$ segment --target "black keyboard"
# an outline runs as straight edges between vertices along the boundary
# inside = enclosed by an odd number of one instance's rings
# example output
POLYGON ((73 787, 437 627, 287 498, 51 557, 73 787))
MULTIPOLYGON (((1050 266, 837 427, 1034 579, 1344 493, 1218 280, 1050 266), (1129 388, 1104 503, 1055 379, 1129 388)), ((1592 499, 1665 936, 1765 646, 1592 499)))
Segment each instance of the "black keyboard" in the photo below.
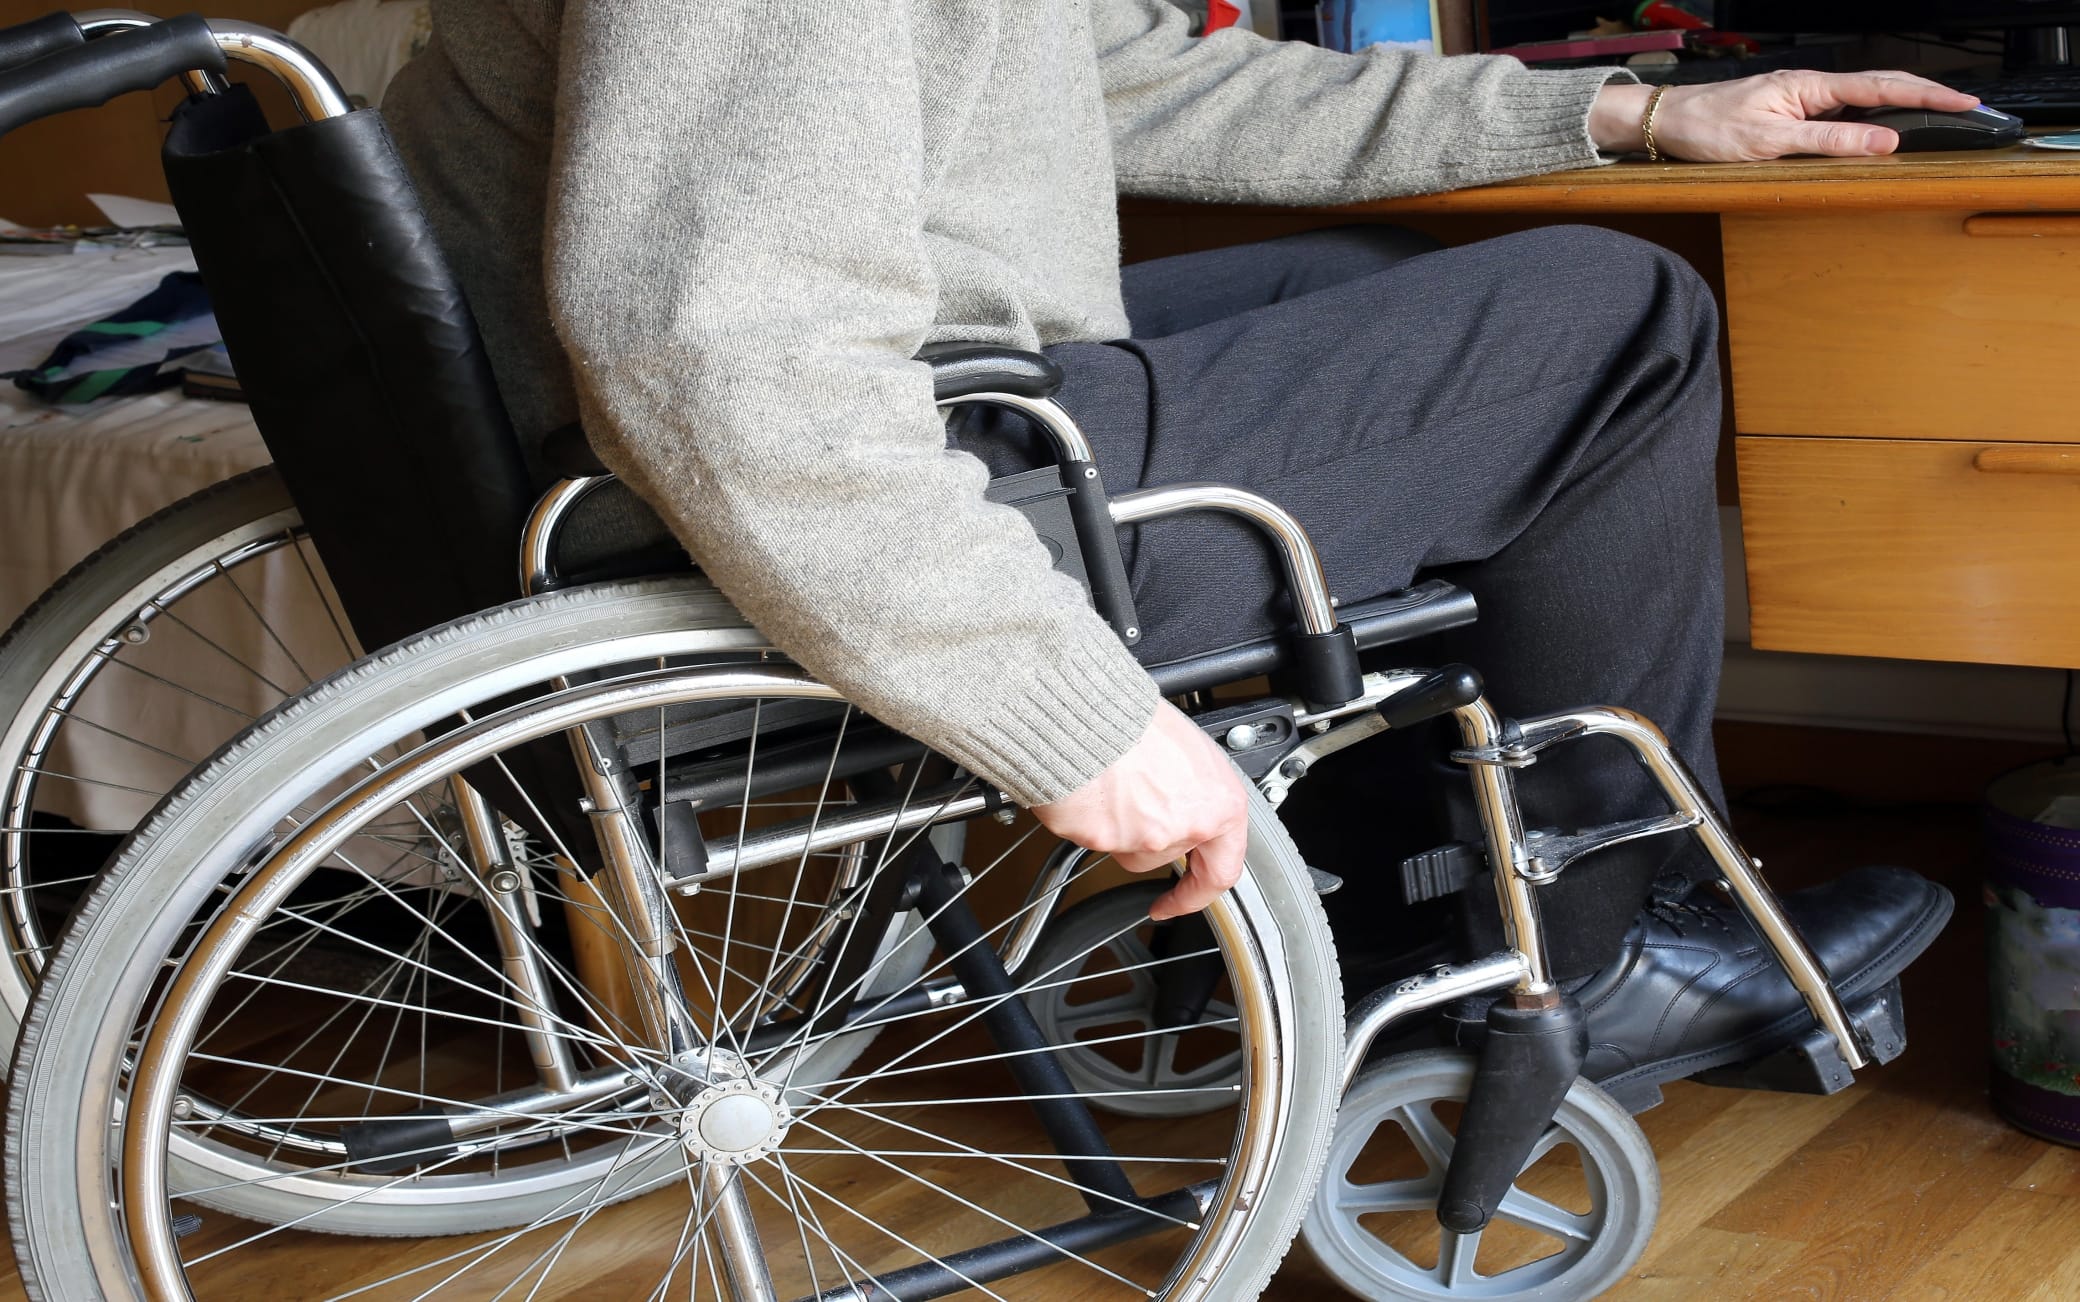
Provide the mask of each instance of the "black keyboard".
POLYGON ((2000 74, 1993 78, 1944 78, 1948 83, 1963 91, 1976 95, 1987 105, 2014 115, 2033 125, 2061 125, 2080 126, 2080 66, 2000 74))

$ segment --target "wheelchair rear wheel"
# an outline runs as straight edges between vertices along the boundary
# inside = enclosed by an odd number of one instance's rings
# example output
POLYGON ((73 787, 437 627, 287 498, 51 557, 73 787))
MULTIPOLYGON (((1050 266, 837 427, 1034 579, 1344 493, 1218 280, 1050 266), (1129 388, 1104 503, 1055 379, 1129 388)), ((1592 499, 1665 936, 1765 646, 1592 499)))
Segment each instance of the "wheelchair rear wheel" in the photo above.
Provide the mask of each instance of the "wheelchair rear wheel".
POLYGON ((25 1031, 11 1108, 9 1194, 24 1273, 49 1284, 93 1279, 106 1296, 222 1295, 286 1252, 322 1295, 556 1294, 612 1276, 620 1295, 933 1296, 1040 1267, 1095 1296, 1249 1297, 1276 1267, 1304 1209, 1333 1112, 1342 1007, 1326 932, 1306 874, 1267 808, 1254 807, 1247 880, 1213 912, 1210 946, 1232 987, 1245 1064, 1226 1108, 1185 1129, 1078 1110, 1077 1090, 1042 1088, 1031 1069, 1059 1046, 997 1034, 1042 972, 992 994, 988 962, 1026 913, 1022 853, 1047 841, 1035 825, 967 872, 912 851, 957 792, 917 785, 928 764, 844 772, 861 717, 770 653, 724 602, 694 582, 654 581, 550 595, 397 646, 291 704, 185 784, 96 886, 53 961, 25 1031), (624 738, 673 738, 640 774, 646 799, 700 791, 708 879, 691 900, 641 907, 571 880, 572 848, 507 818, 505 834, 543 912, 594 919, 602 945, 531 932, 547 994, 523 997, 463 921, 482 893, 442 868, 446 793, 530 743, 589 720, 624 738), (398 1235, 380 1265, 324 1251, 323 1232, 398 1235), (854 836, 847 820, 915 812, 899 831, 854 836), (573 1070, 552 1088, 533 1054, 559 1044, 573 1070), (881 931, 888 908, 914 911, 932 930, 881 931), (760 754, 812 777, 766 783, 760 754), (752 851, 791 838, 801 850, 759 860, 752 851), (475 721, 421 744, 431 727, 457 717, 475 721), (179 1238, 176 1221, 200 1209, 202 1230, 179 1238), (846 967, 864 919, 867 962, 846 967))

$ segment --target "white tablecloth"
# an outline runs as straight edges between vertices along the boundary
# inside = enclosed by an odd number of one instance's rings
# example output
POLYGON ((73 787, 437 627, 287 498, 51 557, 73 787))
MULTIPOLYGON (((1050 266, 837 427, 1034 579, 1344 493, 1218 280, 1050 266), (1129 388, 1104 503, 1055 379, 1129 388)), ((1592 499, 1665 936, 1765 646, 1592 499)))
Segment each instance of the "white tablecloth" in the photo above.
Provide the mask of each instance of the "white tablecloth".
MULTIPOLYGON (((109 539, 153 512, 203 487, 267 462, 268 456, 244 404, 183 398, 174 392, 100 400, 74 408, 45 404, 8 383, 0 383, 0 627, 5 627, 57 577, 109 539)), ((134 302, 170 272, 195 268, 190 252, 183 248, 0 257, 0 372, 34 367, 71 329, 134 302)))
MULTIPOLYGON (((292 552, 277 552, 238 571, 238 593, 217 582, 155 623, 150 643, 124 652, 145 674, 104 670, 75 710, 89 726, 65 728, 43 769, 70 777, 40 781, 36 808, 88 826, 121 829, 132 825, 187 768, 173 758, 199 759, 227 740, 246 717, 262 713, 311 674, 322 675, 346 660, 332 621, 312 589, 308 571, 292 552), (157 675, 193 688, 191 694, 173 690, 146 675, 157 675)), ((163 506, 269 460, 247 408, 242 403, 186 399, 172 391, 61 408, 0 382, 0 628, 12 622, 51 582, 111 538, 163 506)), ((67 332, 138 299, 171 271, 194 269, 187 249, 0 257, 0 371, 34 367, 67 332)))

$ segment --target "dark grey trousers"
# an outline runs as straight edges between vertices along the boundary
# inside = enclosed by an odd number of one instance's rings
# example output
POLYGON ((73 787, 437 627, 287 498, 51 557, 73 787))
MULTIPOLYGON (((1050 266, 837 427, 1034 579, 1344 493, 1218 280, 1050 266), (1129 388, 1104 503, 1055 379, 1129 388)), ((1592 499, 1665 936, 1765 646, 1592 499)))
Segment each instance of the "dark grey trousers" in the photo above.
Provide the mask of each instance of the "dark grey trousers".
MULTIPOLYGON (((1355 601, 1437 574, 1470 589, 1482 610, 1477 626, 1384 655, 1389 663, 1469 662, 1485 674, 1496 708, 1517 717, 1581 704, 1621 704, 1655 719, 1719 800, 1709 731, 1721 658, 1723 603, 1713 474, 1719 422, 1715 303, 1688 265, 1656 246, 1595 228, 1553 227, 1448 250, 1391 227, 1350 227, 1129 266, 1124 280, 1134 339, 1051 349, 1069 375, 1062 400, 1090 436, 1112 491, 1189 480, 1225 481, 1262 492, 1295 513, 1314 538, 1336 596, 1355 601)), ((1245 525, 1205 516, 1149 523, 1126 543, 1149 662, 1211 648, 1284 624, 1270 553, 1245 525)), ((1351 883, 1341 915, 1370 913, 1399 854, 1424 846, 1424 778, 1450 765, 1351 760, 1314 809, 1341 824, 1332 837, 1299 829, 1303 850, 1351 883)), ((1688 866, 1671 841, 1611 849, 1580 863, 1541 896, 1557 970, 1577 974, 1605 964, 1661 871, 1688 866)), ((1578 827, 1665 809, 1627 753, 1603 738, 1564 747, 1521 775, 1531 825, 1578 827)), ((1467 899, 1475 944, 1496 936, 1488 892, 1467 899)))

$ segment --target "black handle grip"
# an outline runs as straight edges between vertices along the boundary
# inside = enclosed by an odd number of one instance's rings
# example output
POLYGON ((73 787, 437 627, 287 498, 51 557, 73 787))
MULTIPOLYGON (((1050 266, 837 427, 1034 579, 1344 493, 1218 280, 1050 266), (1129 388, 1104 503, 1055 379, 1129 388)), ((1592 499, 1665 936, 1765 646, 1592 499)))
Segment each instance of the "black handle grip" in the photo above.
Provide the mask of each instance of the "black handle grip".
POLYGON ((1471 704, 1484 693, 1484 682, 1479 672, 1464 664, 1449 664, 1431 673, 1411 687, 1380 702, 1376 709, 1391 729, 1403 729, 1471 704))
POLYGON ((84 35, 70 14, 58 12, 0 30, 0 72, 84 44, 84 35))
POLYGON ((188 70, 224 71, 225 59, 205 20, 192 14, 117 33, 0 73, 0 136, 37 119, 72 110, 97 106, 130 91, 150 89, 188 70))

